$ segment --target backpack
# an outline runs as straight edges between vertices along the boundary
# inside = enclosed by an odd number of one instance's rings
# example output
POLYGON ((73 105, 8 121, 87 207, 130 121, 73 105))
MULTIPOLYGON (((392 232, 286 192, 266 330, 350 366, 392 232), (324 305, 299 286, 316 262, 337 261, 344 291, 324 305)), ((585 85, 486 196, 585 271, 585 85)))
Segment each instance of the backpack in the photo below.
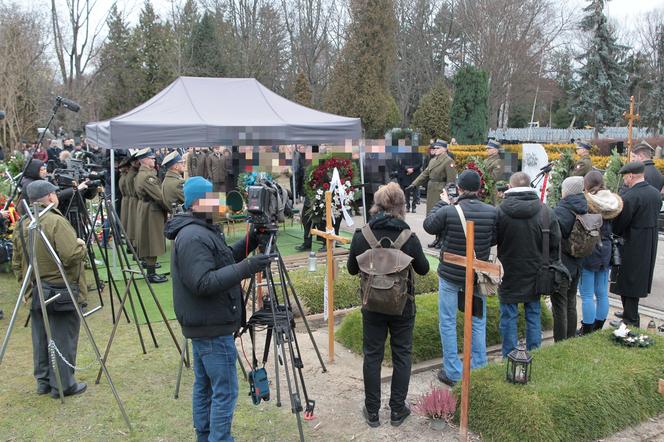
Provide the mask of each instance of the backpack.
POLYGON ((408 290, 411 278, 413 258, 406 254, 401 249, 411 236, 411 231, 407 229, 402 231, 395 241, 390 241, 391 247, 385 248, 375 237, 368 224, 360 230, 371 248, 356 257, 360 270, 360 290, 363 308, 368 311, 390 315, 402 315, 408 296, 408 290))
POLYGON ((593 214, 590 213, 581 215, 576 214, 575 221, 571 232, 569 238, 563 239, 562 243, 563 251, 570 256, 578 258, 583 258, 591 255, 593 251, 601 239, 601 234, 600 230, 602 226, 603 221, 601 214, 593 214))

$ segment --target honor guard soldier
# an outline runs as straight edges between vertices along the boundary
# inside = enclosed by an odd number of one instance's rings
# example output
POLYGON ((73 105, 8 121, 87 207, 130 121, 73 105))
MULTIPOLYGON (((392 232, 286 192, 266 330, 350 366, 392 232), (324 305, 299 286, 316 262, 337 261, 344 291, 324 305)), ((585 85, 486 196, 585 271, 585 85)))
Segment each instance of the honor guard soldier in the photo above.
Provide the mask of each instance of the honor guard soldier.
POLYGON ((121 194, 120 217, 121 226, 126 230, 127 226, 127 221, 129 201, 129 193, 127 187, 127 175, 131 166, 130 164, 132 159, 130 153, 118 164, 118 169, 120 173, 120 177, 118 181, 118 188, 121 194))
POLYGON ((584 176, 591 171, 593 167, 592 160, 590 156, 590 151, 592 146, 589 142, 583 141, 577 141, 576 146, 576 154, 580 157, 578 161, 574 164, 572 169, 569 174, 572 176, 584 176))
POLYGON ((152 283, 160 283, 168 281, 166 277, 155 273, 155 268, 157 257, 165 253, 165 241, 163 233, 166 216, 168 209, 163 202, 161 187, 155 168, 155 155, 149 147, 139 151, 136 155, 140 165, 135 181, 135 189, 138 200, 137 207, 137 216, 135 222, 137 247, 140 260, 144 261, 148 276, 148 280, 152 283))
POLYGON ((502 147, 500 143, 494 140, 489 140, 486 146, 487 152, 487 156, 485 160, 485 165, 486 171, 493 179, 495 183, 503 178, 504 170, 504 164, 502 159, 500 155, 501 147, 502 147))
POLYGON ((183 185, 184 181, 182 175, 185 169, 185 161, 177 151, 173 151, 164 158, 162 165, 166 172, 162 186, 162 195, 163 201, 169 209, 172 216, 176 211, 176 207, 184 203, 183 185))
POLYGON ((657 189, 660 192, 664 186, 664 178, 660 172, 656 167, 652 159, 655 151, 647 142, 642 141, 633 148, 630 155, 630 162, 638 161, 644 163, 644 174, 646 182, 657 189))
POLYGON ((212 183, 214 192, 227 192, 226 185, 227 171, 230 167, 229 162, 229 156, 224 154, 224 149, 217 145, 210 154, 205 159, 206 166, 205 167, 206 178, 212 183))
MULTIPOLYGON (((135 188, 135 179, 140 165, 138 161, 135 157, 137 150, 133 149, 129 149, 130 155, 129 164, 129 168, 126 175, 125 186, 127 193, 126 197, 128 198, 126 212, 126 223, 124 226, 127 239, 136 250, 137 245, 136 238, 136 226, 138 201, 135 188)), ((133 259, 137 260, 136 255, 133 259)))

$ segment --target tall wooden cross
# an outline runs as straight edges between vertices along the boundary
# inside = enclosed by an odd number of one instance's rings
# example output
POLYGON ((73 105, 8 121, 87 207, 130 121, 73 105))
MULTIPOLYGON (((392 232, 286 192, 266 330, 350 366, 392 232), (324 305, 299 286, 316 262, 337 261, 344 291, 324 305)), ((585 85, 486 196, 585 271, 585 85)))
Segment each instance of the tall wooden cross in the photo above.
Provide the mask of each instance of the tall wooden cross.
POLYGON ((327 276, 327 292, 328 290, 327 305, 329 342, 328 351, 328 362, 334 362, 334 286, 333 282, 334 278, 333 269, 334 271, 333 253, 333 249, 335 241, 346 243, 351 242, 347 239, 330 232, 334 232, 334 227, 332 221, 332 192, 328 191, 325 194, 326 232, 311 228, 311 234, 326 239, 326 254, 327 276))
POLYGON ((474 257, 475 253, 469 252, 474 250, 474 221, 467 221, 466 226, 466 256, 462 256, 446 252, 443 255, 443 261, 452 264, 466 268, 464 311, 463 367, 462 378, 461 412, 460 421, 460 435, 463 440, 467 440, 470 384, 472 328, 472 307, 475 269, 480 270, 499 277, 501 270, 499 264, 492 263, 479 260, 474 257))
POLYGON ((633 125, 634 121, 640 121, 640 115, 634 113, 634 96, 630 96, 630 106, 629 113, 623 113, 623 117, 628 121, 628 162, 629 160, 632 148, 633 140, 632 133, 633 125))

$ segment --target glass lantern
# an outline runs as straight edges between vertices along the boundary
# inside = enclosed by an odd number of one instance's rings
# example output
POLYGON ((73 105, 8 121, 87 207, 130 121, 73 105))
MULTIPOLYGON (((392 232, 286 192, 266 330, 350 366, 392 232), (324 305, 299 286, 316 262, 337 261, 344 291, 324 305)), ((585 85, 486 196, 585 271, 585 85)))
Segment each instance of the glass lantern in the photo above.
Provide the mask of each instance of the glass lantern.
POLYGON ((315 252, 311 251, 308 258, 308 271, 311 272, 315 272, 316 270, 317 260, 315 252))
POLYGON ((507 356, 506 375, 506 381, 517 384, 526 384, 529 382, 531 375, 531 366, 533 358, 526 349, 524 343, 520 342, 515 349, 510 352, 507 356))

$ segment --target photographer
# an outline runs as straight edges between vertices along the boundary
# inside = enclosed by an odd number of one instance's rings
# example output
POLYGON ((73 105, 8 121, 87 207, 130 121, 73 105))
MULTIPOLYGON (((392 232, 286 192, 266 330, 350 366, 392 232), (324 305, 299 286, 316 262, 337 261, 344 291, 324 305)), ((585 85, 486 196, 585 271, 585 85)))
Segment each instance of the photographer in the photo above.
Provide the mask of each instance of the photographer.
POLYGON ((238 394, 238 384, 236 368, 237 355, 233 335, 240 328, 244 315, 240 282, 268 266, 270 257, 262 254, 247 258, 247 253, 257 248, 258 242, 253 230, 243 239, 229 247, 215 219, 219 213, 219 198, 205 198, 213 189, 213 184, 201 177, 192 177, 186 181, 183 188, 185 213, 174 216, 166 225, 164 233, 167 238, 174 241, 171 256, 171 267, 174 309, 184 335, 192 341, 195 377, 192 396, 194 425, 198 441, 232 440, 231 425, 238 394))

